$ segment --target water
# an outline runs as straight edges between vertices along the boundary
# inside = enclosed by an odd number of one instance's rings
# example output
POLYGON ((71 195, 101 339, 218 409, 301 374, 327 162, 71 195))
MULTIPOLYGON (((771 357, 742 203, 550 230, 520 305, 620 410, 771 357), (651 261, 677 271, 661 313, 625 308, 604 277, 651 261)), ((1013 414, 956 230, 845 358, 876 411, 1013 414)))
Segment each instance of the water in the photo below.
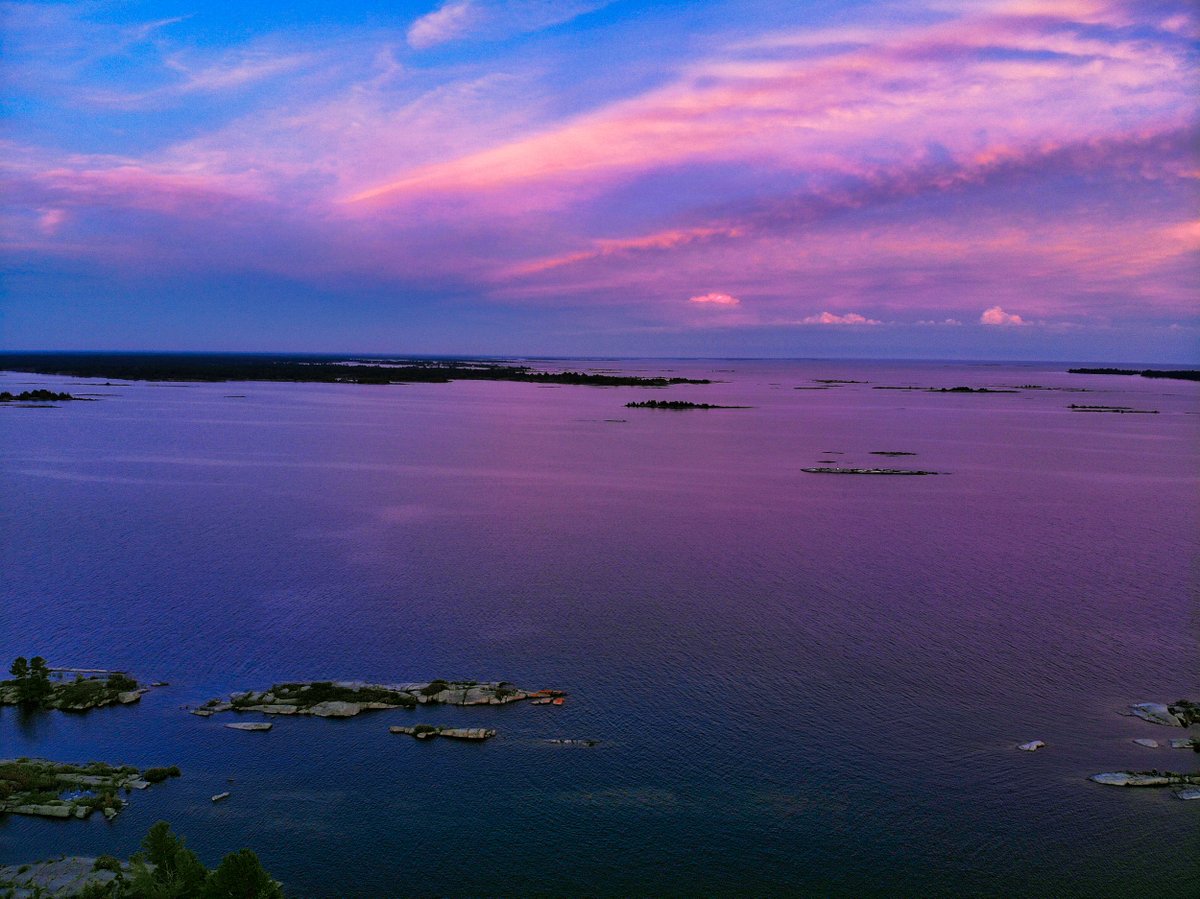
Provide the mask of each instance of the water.
MULTIPOLYGON (((184 776, 139 792, 115 822, 0 818, 0 864, 64 853, 129 855, 154 820, 168 819, 207 863, 248 844, 296 896, 568 894, 1192 896, 1200 892, 1199 807, 1159 790, 1125 791, 1086 783, 1088 773, 1129 768, 1195 769, 1193 753, 1132 745, 1132 738, 1182 736, 1119 714, 1132 701, 1200 696, 1196 585, 1200 384, 1064 373, 1065 366, 827 362, 624 362, 570 364, 721 378, 723 383, 658 392, 482 382, 393 386, 255 384, 68 386, 103 400, 48 409, 0 408, 1 565, 0 659, 41 654, 57 665, 128 668, 140 679, 170 681, 134 706, 74 715, 0 712, 0 754, 182 767, 184 776), (568 689, 567 705, 381 712, 343 721, 282 719, 271 733, 238 733, 179 707, 284 679, 426 680, 439 676, 568 689), (500 736, 480 746, 389 735, 389 723, 495 726, 500 736), (1084 386, 1093 391, 963 395, 872 390, 875 385, 1084 386), (834 477, 799 472, 822 461, 942 470, 938 478, 834 477), (648 397, 750 405, 749 409, 675 412, 623 408, 648 397), (1070 402, 1160 409, 1158 416, 1070 412, 1070 402), (595 748, 548 745, 552 737, 600 739, 595 748), (810 391, 814 377, 870 381, 810 391), (1013 747, 1036 737, 1049 747, 1031 755, 1013 747)), ((68 379, 5 374, 0 390, 68 384, 68 379)))

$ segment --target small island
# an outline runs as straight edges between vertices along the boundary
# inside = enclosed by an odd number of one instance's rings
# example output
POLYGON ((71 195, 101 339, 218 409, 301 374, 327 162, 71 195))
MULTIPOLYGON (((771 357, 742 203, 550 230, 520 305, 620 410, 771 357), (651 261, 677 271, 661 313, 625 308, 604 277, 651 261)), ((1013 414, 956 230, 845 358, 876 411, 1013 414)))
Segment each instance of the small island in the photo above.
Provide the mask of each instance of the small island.
POLYGON ((877 475, 936 475, 941 473, 934 471, 885 468, 854 468, 832 467, 808 467, 800 469, 802 472, 811 473, 834 474, 877 475))
POLYGON ((414 726, 389 726, 389 732, 396 734, 408 734, 418 739, 423 740, 439 736, 457 740, 476 741, 482 741, 494 737, 496 733, 495 729, 479 728, 455 728, 441 727, 425 724, 421 724, 414 726))
POLYGON ((967 386, 945 387, 895 386, 876 386, 871 389, 880 390, 891 390, 963 394, 1012 394, 1019 393, 1019 390, 1010 388, 975 388, 967 386))
POLYGON ((81 711, 112 705, 136 703, 147 690, 123 672, 89 672, 50 668, 42 657, 36 655, 31 661, 19 656, 10 666, 11 680, 0 681, 0 706, 17 705, 27 708, 81 711), (73 679, 63 679, 70 674, 75 674, 73 679))
POLYGON ((1173 370, 1102 368, 1070 368, 1067 373, 1078 374, 1111 375, 1132 376, 1136 375, 1148 378, 1159 378, 1189 380, 1200 380, 1200 370, 1173 370))
POLYGON ((142 769, 131 766, 115 766, 99 762, 77 765, 38 759, 21 758, 0 761, 0 812, 55 818, 86 818, 96 810, 101 810, 108 819, 114 818, 125 806, 127 801, 120 795, 135 789, 145 789, 168 778, 181 776, 177 766, 142 769))
POLYGON ((1104 405, 1070 404, 1067 408, 1077 412, 1109 413, 1120 414, 1159 414, 1158 410, 1141 410, 1126 406, 1104 405))
POLYGON ((66 392, 57 393, 46 389, 37 389, 30 391, 26 391, 16 394, 6 391, 0 392, 0 403, 42 403, 68 401, 76 400, 77 398, 66 392))
POLYGON ((264 691, 247 691, 231 694, 229 700, 212 699, 198 708, 191 710, 191 714, 204 717, 223 712, 258 712, 270 715, 307 715, 329 718, 353 717, 364 711, 402 708, 411 709, 427 704, 442 704, 463 706, 486 705, 501 705, 528 699, 561 697, 566 694, 556 690, 524 691, 507 682, 487 682, 434 680, 429 682, 384 685, 353 681, 292 682, 277 684, 264 691))
POLYGON ((677 411, 699 409, 703 410, 718 409, 748 408, 743 406, 729 406, 683 401, 670 401, 648 400, 650 401, 630 402, 625 404, 625 408, 644 408, 677 411))

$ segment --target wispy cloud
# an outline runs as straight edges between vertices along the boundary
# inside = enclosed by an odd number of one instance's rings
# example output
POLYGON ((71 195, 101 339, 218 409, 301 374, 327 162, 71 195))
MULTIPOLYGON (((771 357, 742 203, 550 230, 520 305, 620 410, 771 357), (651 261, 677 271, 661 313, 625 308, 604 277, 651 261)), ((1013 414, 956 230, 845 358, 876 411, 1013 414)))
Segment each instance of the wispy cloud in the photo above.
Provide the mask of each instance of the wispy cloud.
POLYGON ((608 5, 613 0, 506 0, 449 0, 433 11, 415 20, 407 31, 407 41, 414 49, 423 50, 443 44, 463 40, 499 40, 515 35, 539 30, 571 21, 579 16, 608 5))

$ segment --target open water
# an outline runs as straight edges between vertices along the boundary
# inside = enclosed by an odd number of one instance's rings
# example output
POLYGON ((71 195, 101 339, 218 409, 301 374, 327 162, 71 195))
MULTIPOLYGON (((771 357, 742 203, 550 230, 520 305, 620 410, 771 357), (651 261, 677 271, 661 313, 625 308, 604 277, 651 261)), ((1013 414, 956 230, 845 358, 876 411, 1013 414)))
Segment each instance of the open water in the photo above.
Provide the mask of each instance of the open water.
POLYGON ((440 385, 120 384, 4 373, 0 390, 59 386, 100 400, 43 409, 0 407, 0 659, 41 654, 58 666, 126 668, 143 681, 169 681, 134 706, 67 715, 0 710, 0 755, 182 767, 184 776, 137 794, 115 822, 0 818, 0 864, 66 854, 132 853, 151 822, 166 818, 207 863, 249 845, 295 896, 489 895, 1190 896, 1200 895, 1200 802, 1179 802, 1169 790, 1118 790, 1086 781, 1098 770, 1198 768, 1194 753, 1133 745, 1132 738, 1184 736, 1121 714, 1132 701, 1200 698, 1196 564, 1200 530, 1200 383, 1064 373, 1067 365, 1012 364, 625 360, 547 365, 711 377, 722 382, 660 391, 469 382, 440 385), (287 679, 427 680, 488 679, 570 691, 566 705, 378 712, 347 720, 278 719, 270 734, 237 732, 181 710, 211 697, 287 679), (500 735, 481 745, 389 735, 389 723, 494 726, 500 735), (937 477, 830 476, 800 472, 821 462, 935 469, 937 477), (875 390, 877 386, 1028 386, 1086 388, 971 395, 875 390), (751 406, 683 413, 624 408, 647 397, 751 406), (1071 402, 1160 410, 1156 415, 1075 412, 1071 402), (550 745, 548 738, 596 738, 595 748, 550 745), (815 389, 818 377, 868 382, 815 389), (1036 737, 1049 745, 1035 754, 1013 748, 1036 737))

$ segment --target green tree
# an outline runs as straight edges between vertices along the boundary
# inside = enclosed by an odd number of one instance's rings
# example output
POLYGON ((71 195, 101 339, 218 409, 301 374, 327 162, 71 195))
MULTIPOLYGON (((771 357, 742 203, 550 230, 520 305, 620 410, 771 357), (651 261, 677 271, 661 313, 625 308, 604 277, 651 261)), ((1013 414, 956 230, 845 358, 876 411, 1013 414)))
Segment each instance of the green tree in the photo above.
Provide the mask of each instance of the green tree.
POLYGON ((142 843, 144 851, 133 858, 133 875, 130 892, 136 899, 183 899, 202 895, 210 875, 195 854, 184 846, 184 841, 172 833, 168 822, 160 821, 151 827, 142 843))
POLYGON ((24 680, 28 675, 28 663, 25 657, 17 657, 10 667, 10 673, 19 681, 24 680))
POLYGON ((35 656, 29 662, 29 668, 27 676, 22 682, 23 690, 23 698, 31 702, 40 702, 52 693, 49 678, 49 670, 43 657, 35 656))
POLYGON ((205 899, 283 899, 284 895, 282 888, 264 869, 253 851, 248 848, 227 854, 211 877, 204 895, 205 899))

